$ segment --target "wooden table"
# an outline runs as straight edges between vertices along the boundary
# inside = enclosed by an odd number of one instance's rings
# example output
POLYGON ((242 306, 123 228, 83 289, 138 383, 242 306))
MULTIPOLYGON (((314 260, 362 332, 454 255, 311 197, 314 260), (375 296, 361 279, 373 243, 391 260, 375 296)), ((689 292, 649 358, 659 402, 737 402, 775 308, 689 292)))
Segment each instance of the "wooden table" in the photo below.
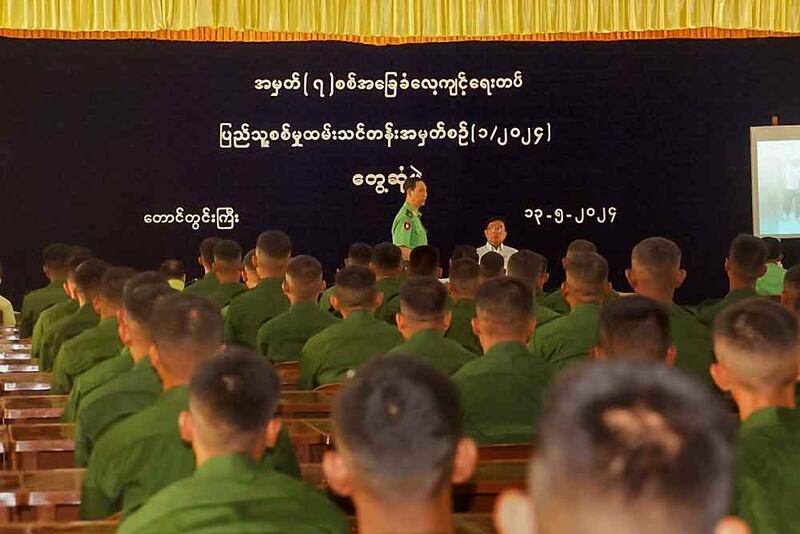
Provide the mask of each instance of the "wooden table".
POLYGON ((39 372, 40 368, 38 360, 34 359, 30 359, 26 361, 25 360, 6 362, 0 361, 0 374, 19 373, 34 373, 39 372))
POLYGON ((78 517, 81 493, 81 484, 85 473, 84 469, 61 469, 61 470, 0 473, 0 521, 75 521, 78 517))
POLYGON ((2 414, 2 421, 7 424, 44 423, 60 417, 67 402, 68 396, 64 395, 41 395, 37 396, 20 396, 0 397, 0 414, 2 414))
POLYGON ((293 420, 284 420, 299 463, 316 463, 321 462, 324 451, 332 442, 331 436, 320 430, 309 422, 314 420, 295 419, 293 420))
POLYGON ((50 390, 50 385, 52 373, 46 372, 37 372, 35 373, 14 373, 0 374, 0 395, 18 395, 22 394, 29 395, 33 392, 46 392, 50 390))
POLYGON ((75 424, 66 424, 54 423, 50 424, 33 424, 11 425, 7 428, 12 470, 22 470, 51 469, 72 467, 75 465, 74 458, 74 446, 75 424))
POLYGON ((328 393, 308 391, 289 391, 281 393, 279 403, 279 413, 285 418, 328 418, 331 412, 333 396, 328 393))
POLYGON ((29 362, 33 360, 32 356, 30 352, 4 352, 0 351, 0 363, 25 363, 29 362))

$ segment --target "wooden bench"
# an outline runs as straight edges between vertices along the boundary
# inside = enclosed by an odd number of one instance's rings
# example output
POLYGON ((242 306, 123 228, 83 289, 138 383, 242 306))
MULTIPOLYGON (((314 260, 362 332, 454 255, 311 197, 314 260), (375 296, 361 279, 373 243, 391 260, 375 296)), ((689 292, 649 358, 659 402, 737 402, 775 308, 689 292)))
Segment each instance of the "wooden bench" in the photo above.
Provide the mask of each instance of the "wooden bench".
POLYGON ((325 392, 303 391, 289 391, 281 393, 279 401, 279 412, 282 417, 287 418, 326 418, 330 416, 333 396, 325 392))
POLYGON ((45 423, 60 418, 69 397, 65 395, 40 395, 38 396, 20 396, 0 397, 0 414, 2 414, 2 420, 6 425, 15 424, 45 423))
POLYGON ((21 521, 77 521, 79 510, 81 485, 85 470, 79 469, 65 469, 61 470, 22 472, 8 472, 0 473, 0 522, 21 521))
POLYGON ((111 534, 116 532, 119 523, 113 521, 78 521, 66 523, 40 523, 27 525, 26 534, 111 534))
POLYGON ((40 366, 37 359, 27 359, 29 360, 7 361, 0 361, 0 374, 17 373, 35 373, 40 371, 40 366))
POLYGON ((282 391, 293 391, 297 389, 299 378, 299 361, 289 361, 287 362, 282 362, 274 365, 274 369, 278 375, 280 382, 282 391))
POLYGON ((48 372, 28 372, 24 373, 14 373, 0 374, 0 395, 30 395, 37 392, 40 394, 49 391, 52 374, 48 372))

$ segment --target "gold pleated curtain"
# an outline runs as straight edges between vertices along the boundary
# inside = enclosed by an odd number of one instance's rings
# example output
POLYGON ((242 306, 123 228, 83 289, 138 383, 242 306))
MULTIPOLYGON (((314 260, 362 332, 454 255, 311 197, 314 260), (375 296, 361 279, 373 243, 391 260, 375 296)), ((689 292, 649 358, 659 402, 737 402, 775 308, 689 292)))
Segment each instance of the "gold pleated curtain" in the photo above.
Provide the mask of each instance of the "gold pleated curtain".
POLYGON ((790 37, 800 35, 800 0, 0 0, 0 36, 23 38, 88 39, 154 39, 208 41, 258 41, 339 40, 381 45, 411 43, 469 40, 539 41, 698 38, 790 37))

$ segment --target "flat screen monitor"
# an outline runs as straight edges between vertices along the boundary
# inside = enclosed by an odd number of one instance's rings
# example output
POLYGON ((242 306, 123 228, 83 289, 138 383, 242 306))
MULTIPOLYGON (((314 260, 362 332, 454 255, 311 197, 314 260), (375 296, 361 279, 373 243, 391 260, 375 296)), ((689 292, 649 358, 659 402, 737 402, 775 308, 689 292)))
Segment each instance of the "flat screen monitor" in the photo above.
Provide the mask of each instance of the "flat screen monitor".
POLYGON ((751 127, 751 148, 753 227, 755 235, 783 238, 800 238, 800 125, 783 126, 751 127))

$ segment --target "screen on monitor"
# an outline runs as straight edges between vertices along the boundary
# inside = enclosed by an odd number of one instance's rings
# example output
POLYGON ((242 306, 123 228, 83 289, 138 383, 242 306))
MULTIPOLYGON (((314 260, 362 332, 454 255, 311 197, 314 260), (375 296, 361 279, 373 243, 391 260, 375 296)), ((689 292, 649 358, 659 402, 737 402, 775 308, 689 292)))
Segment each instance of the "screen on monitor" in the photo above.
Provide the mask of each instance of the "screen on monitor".
POLYGON ((800 237, 800 125, 785 126, 751 127, 753 218, 754 234, 762 236, 787 237, 800 237))

